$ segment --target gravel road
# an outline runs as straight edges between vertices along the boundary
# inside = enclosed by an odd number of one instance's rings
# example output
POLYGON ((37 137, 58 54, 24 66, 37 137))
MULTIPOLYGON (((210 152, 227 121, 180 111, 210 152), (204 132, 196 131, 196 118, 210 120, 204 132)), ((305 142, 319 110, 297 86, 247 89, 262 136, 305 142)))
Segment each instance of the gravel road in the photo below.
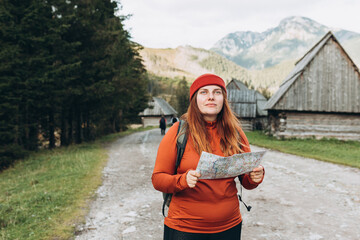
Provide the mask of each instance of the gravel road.
MULTIPOLYGON (((269 150, 264 157, 263 162, 266 172, 264 181, 257 189, 249 191, 243 190, 243 197, 246 203, 252 206, 252 210, 248 213, 241 204, 241 210, 243 217, 242 240, 255 239, 304 239, 308 240, 332 239, 351 240, 360 239, 360 170, 355 168, 347 167, 269 150)), ((119 139, 109 147, 109 161, 103 172, 103 185, 97 190, 97 198, 91 205, 85 224, 77 227, 78 231, 77 240, 100 239, 117 239, 130 240, 137 239, 162 240, 163 218, 161 213, 162 199, 161 193, 153 189, 151 182, 151 176, 158 146, 162 137, 158 128, 144 132, 137 133, 119 139)), ((251 151, 259 151, 265 149, 253 146, 251 151)))

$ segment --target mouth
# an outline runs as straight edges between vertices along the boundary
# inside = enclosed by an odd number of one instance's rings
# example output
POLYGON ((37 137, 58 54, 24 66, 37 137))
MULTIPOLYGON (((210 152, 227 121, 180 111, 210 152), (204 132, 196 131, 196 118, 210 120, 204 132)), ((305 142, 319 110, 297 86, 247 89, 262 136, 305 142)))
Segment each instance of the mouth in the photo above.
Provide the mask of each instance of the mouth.
POLYGON ((211 107, 216 107, 216 104, 207 104, 204 106, 211 107))

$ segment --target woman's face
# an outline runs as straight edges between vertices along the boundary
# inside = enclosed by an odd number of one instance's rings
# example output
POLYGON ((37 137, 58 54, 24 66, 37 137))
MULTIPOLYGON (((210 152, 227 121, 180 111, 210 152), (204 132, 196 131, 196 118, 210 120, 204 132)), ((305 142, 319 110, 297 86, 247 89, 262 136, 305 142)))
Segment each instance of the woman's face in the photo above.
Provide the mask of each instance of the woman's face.
POLYGON ((205 120, 208 121, 215 121, 219 112, 222 110, 224 98, 221 87, 216 85, 208 85, 203 87, 198 90, 196 98, 197 102, 197 105, 200 111, 203 115, 205 120))

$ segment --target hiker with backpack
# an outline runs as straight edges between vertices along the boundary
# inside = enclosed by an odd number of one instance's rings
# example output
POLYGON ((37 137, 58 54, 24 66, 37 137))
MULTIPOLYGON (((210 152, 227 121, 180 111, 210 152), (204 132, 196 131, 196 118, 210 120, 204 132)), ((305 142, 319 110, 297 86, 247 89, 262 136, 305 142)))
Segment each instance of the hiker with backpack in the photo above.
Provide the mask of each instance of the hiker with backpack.
POLYGON ((162 115, 159 121, 159 126, 161 130, 161 135, 165 135, 166 125, 166 120, 164 116, 165 115, 162 115))
MULTIPOLYGON (((199 179, 200 173, 195 171, 202 151, 226 157, 238 153, 251 152, 249 143, 241 128, 239 121, 230 109, 227 99, 227 93, 224 81, 220 77, 213 74, 205 74, 198 77, 190 87, 190 104, 187 112, 181 117, 180 121, 174 124, 163 138, 159 146, 155 165, 152 176, 152 182, 155 189, 172 196, 167 216, 164 221, 164 240, 201 240, 214 239, 239 240, 241 236, 242 217, 241 217, 235 177, 220 179, 199 179), (187 141, 183 151, 179 153, 178 140, 183 136, 187 141), (177 160, 181 161, 178 166, 177 160), (181 129, 178 128, 181 122, 181 129), (178 159, 179 154, 182 158, 178 159)), ((257 166, 252 172, 238 176, 241 183, 246 189, 254 189, 264 180, 264 167, 257 166)))

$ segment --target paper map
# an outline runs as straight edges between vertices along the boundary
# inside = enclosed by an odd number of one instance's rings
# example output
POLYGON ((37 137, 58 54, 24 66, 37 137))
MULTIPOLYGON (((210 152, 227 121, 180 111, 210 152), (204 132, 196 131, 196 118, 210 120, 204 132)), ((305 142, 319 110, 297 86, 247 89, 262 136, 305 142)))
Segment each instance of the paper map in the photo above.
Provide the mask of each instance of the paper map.
POLYGON ((233 177, 252 171, 256 167, 258 167, 260 163, 262 158, 266 151, 261 151, 257 152, 254 152, 238 154, 233 155, 229 157, 223 157, 213 154, 206 152, 202 152, 196 171, 201 173, 200 179, 215 179, 233 177))

